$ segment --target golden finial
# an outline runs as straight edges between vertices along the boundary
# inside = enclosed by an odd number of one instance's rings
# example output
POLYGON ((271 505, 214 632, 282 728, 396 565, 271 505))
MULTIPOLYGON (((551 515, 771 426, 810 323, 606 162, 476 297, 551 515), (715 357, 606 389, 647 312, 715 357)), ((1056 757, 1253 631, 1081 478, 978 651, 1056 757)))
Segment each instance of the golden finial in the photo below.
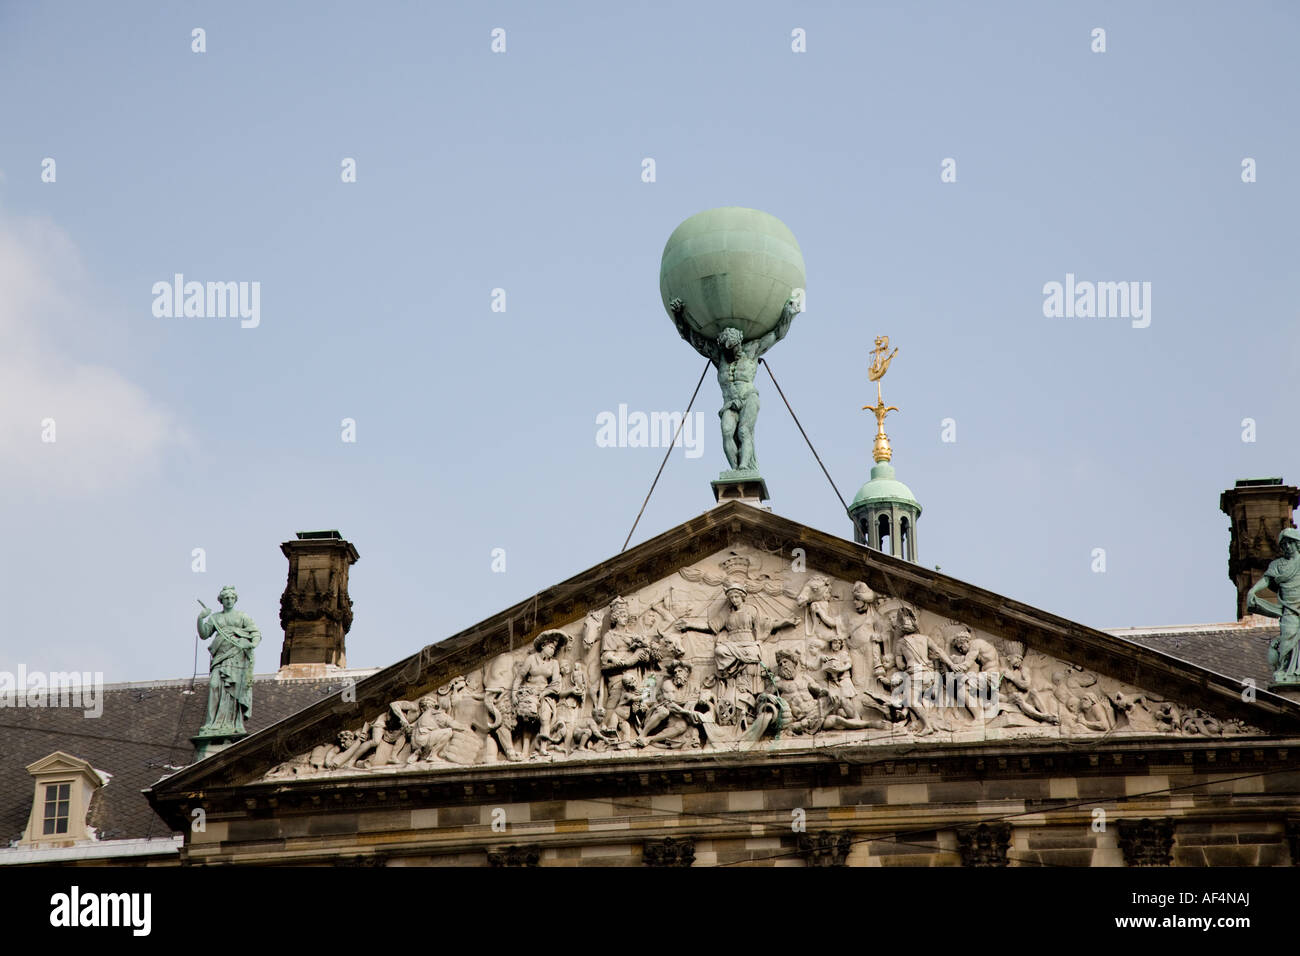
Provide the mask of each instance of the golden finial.
MULTIPOLYGON (((874 357, 868 371, 869 380, 878 383, 886 373, 893 358, 897 355, 899 351, 896 347, 892 353, 885 355, 889 348, 889 336, 878 336, 875 340, 875 347, 870 354, 874 357)), ((879 383, 878 385, 878 399, 879 397, 879 383)))
POLYGON ((876 462, 889 462, 892 456, 889 440, 884 429, 885 418, 888 412, 900 410, 896 407, 884 405, 880 381, 886 373, 892 360, 899 353, 897 347, 889 354, 889 336, 878 336, 875 340, 875 347, 871 353, 873 358, 868 371, 869 380, 877 383, 878 399, 877 404, 864 406, 863 410, 872 410, 877 420, 877 432, 873 446, 873 457, 876 462))

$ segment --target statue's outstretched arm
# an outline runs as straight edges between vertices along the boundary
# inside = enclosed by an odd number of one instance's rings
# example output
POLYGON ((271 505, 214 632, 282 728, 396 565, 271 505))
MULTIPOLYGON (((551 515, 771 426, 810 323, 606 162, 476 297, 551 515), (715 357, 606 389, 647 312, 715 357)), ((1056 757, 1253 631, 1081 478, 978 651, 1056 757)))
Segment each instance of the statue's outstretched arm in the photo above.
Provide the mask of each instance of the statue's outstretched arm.
POLYGON ((955 672, 961 670, 958 666, 948 654, 931 639, 929 642, 930 655, 932 659, 936 659, 940 661, 950 670, 955 672))
POLYGON ((781 630, 797 627, 801 622, 801 617, 798 615, 791 615, 790 617, 782 619, 772 618, 768 621, 771 633, 781 630))
POLYGON ((706 620, 691 618, 680 618, 674 625, 677 631, 682 632, 689 630, 705 633, 714 633, 714 629, 706 620))
POLYGON ((799 310, 793 298, 788 300, 783 307, 781 315, 774 329, 757 340, 757 347, 754 354, 755 358, 762 355, 784 337, 788 332, 794 317, 798 314, 799 310))

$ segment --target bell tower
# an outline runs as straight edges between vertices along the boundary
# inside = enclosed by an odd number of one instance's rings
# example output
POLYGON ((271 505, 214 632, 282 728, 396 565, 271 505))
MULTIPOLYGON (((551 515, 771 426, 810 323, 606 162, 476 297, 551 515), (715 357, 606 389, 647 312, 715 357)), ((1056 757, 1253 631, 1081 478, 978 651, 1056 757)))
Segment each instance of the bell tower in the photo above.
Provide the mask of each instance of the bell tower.
POLYGON ((849 507, 849 514, 854 524, 854 541, 907 561, 918 562, 917 527, 922 508, 908 487, 896 478, 896 471, 891 463, 892 451, 884 426, 886 414, 899 408, 885 405, 880 382, 899 349, 889 353, 889 336, 876 337, 872 363, 869 369, 869 380, 876 382, 878 390, 877 404, 862 407, 873 412, 878 423, 873 448, 874 465, 871 470, 871 477, 860 489, 849 507))

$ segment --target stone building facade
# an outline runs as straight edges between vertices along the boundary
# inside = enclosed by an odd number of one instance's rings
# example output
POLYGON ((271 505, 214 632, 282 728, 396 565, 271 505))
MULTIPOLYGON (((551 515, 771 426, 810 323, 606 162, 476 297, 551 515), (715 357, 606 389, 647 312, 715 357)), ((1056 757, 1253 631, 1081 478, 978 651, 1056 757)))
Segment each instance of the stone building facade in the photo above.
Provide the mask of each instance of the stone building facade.
POLYGON ((881 865, 1022 866, 1291 865, 1300 807, 1300 704, 1164 652, 1152 632, 1142 644, 1089 628, 742 503, 726 503, 356 684, 353 695, 330 694, 230 748, 156 782, 146 796, 169 829, 185 835, 178 859, 185 864, 542 866, 881 865))
POLYGON ((257 677, 247 738, 196 763, 188 739, 203 719, 203 683, 186 680, 105 687, 98 721, 61 707, 8 709, 0 771, 0 864, 474 866, 1154 866, 1293 865, 1300 850, 1300 704, 1268 691, 1267 645, 1279 634, 1276 621, 1252 617, 1215 625, 1098 631, 978 588, 892 555, 788 521, 748 502, 724 499, 716 508, 380 671, 342 669, 352 610, 346 575, 358 552, 336 532, 305 533, 283 547, 291 567, 282 607, 286 636, 279 673, 257 677))

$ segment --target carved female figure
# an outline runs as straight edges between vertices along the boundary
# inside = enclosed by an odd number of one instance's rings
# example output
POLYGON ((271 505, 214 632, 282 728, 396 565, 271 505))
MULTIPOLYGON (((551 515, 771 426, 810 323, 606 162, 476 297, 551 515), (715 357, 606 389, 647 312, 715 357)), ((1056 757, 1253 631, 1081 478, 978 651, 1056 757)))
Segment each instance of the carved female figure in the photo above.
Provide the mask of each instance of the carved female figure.
POLYGON ((536 740, 539 755, 546 756, 556 710, 556 704, 561 688, 560 664, 554 656, 568 641, 567 635, 557 630, 548 630, 538 635, 533 642, 534 652, 527 657, 513 680, 511 694, 519 729, 523 738, 523 754, 525 758, 531 756, 532 746, 536 740))
POLYGON ((644 667, 653 660, 648 642, 643 634, 632 626, 629 602, 621 596, 615 598, 610 605, 610 624, 600 641, 599 666, 604 679, 596 704, 606 709, 615 707, 621 695, 621 682, 624 675, 631 672, 639 679, 643 676, 644 667))
POLYGON ((709 620, 699 621, 683 618, 676 623, 677 630, 684 632, 690 630, 715 634, 714 663, 716 676, 721 685, 719 722, 747 725, 755 713, 755 699, 761 689, 760 682, 761 653, 758 634, 760 623, 766 625, 770 632, 796 626, 799 619, 761 620, 756 608, 747 601, 748 591, 744 581, 732 579, 726 583, 724 592, 727 605, 720 616, 709 620))

